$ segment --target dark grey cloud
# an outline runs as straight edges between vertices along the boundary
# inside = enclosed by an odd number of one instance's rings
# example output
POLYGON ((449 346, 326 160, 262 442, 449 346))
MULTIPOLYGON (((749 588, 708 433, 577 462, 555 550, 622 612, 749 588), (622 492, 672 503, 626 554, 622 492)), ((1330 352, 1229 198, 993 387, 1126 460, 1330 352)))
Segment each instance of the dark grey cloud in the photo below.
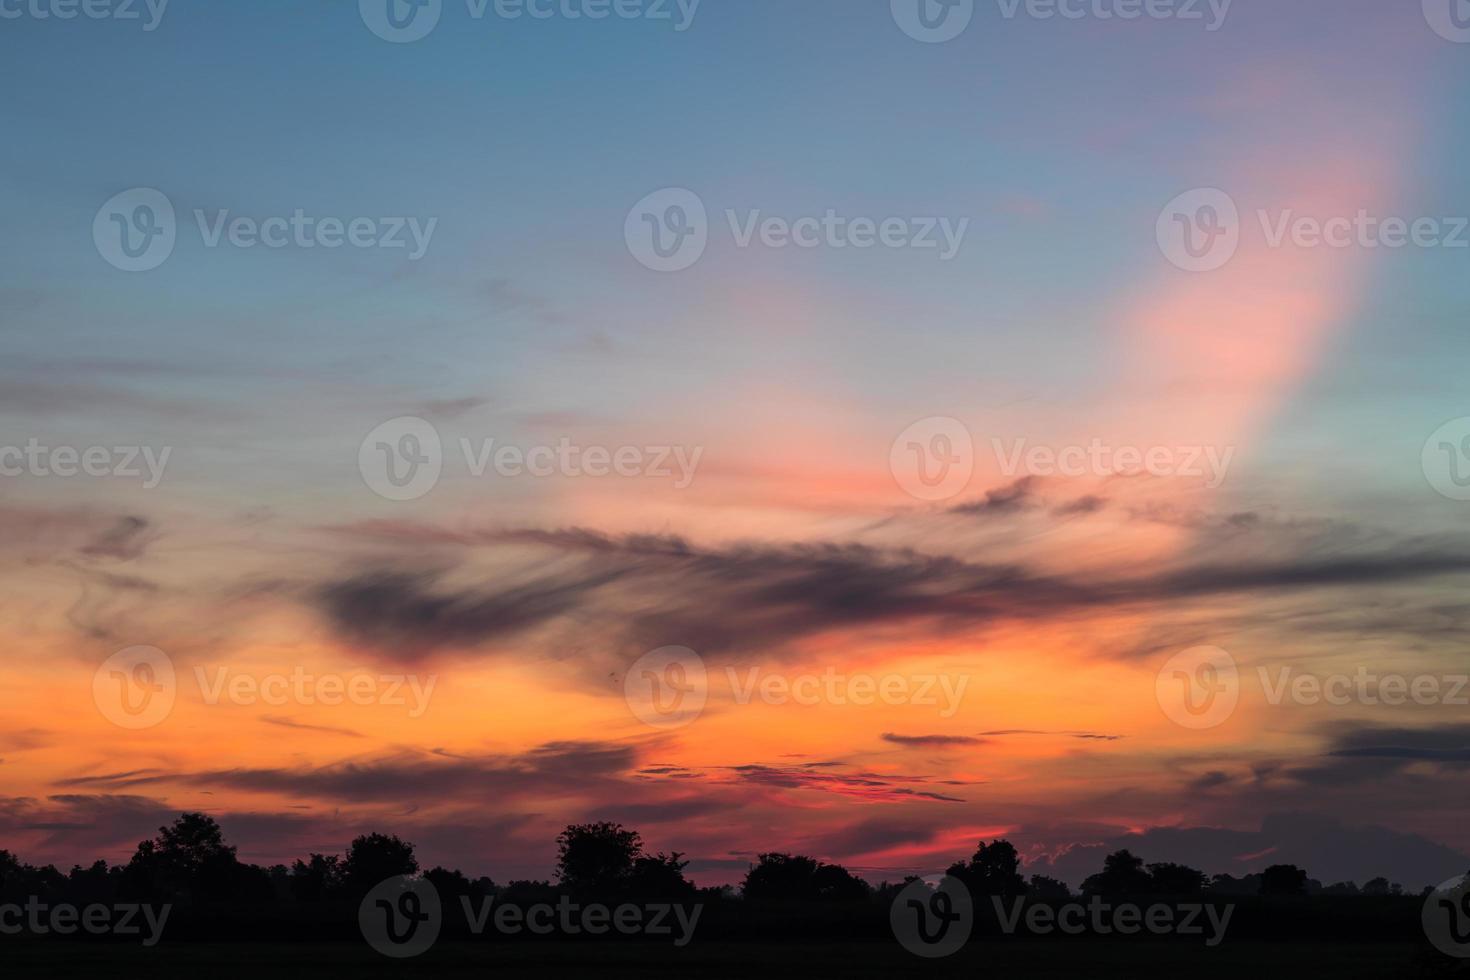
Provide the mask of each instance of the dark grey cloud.
POLYGON ((0 750, 14 752, 27 751, 44 748, 53 743, 56 733, 45 729, 33 728, 13 730, 0 730, 0 750))
POLYGON ((1108 506, 1108 502, 1104 497, 1096 495, 1086 495, 1056 506, 1051 513, 1057 516, 1069 517, 1097 513, 1103 510, 1108 506))
MULTIPOLYGON (((861 799, 871 802, 910 802, 921 800, 952 803, 964 801, 929 787, 969 785, 958 781, 913 774, 870 772, 844 762, 824 761, 789 765, 754 763, 703 769, 674 766, 659 766, 642 769, 638 774, 641 779, 651 782, 667 781, 675 785, 687 786, 690 781, 699 781, 707 792, 717 792, 723 789, 753 786, 768 789, 814 792, 861 799)), ((721 799, 742 800, 744 796, 724 794, 721 799)))
POLYGON ((130 515, 121 517, 112 525, 99 533, 80 549, 82 554, 94 558, 111 558, 124 561, 140 558, 146 549, 157 537, 157 533, 146 518, 130 515))
POLYGON ((620 575, 616 570, 583 575, 549 576, 495 590, 436 590, 440 580, 438 573, 381 570, 368 572, 325 585, 316 591, 315 600, 336 629, 351 641, 372 648, 392 651, 399 659, 410 659, 445 648, 470 648, 515 634, 579 610, 595 592, 620 575))
POLYGON ((143 784, 157 782, 159 778, 166 775, 166 770, 151 768, 137 769, 81 776, 61 778, 53 781, 54 786, 65 787, 105 786, 115 790, 143 784))
MULTIPOLYGON (((155 617, 162 605, 158 599, 164 588, 150 579, 122 568, 122 564, 140 561, 161 535, 154 521, 143 516, 95 508, 13 504, 0 504, 0 566, 13 561, 19 575, 35 575, 40 568, 64 571, 67 579, 75 579, 76 590, 68 605, 59 609, 67 624, 88 638, 107 641, 121 640, 127 635, 126 624, 134 617, 155 617)), ((156 630, 143 628, 133 635, 157 635, 156 630)))
POLYGON ((24 860, 35 861, 50 860, 57 855, 61 861, 91 861, 100 857, 115 860, 129 856, 139 841, 153 835, 158 827, 170 821, 178 813, 159 800, 131 794, 58 794, 42 798, 0 798, 0 840, 24 860), (23 840, 27 845, 24 849, 17 842, 23 840))
POLYGON ((445 420, 456 419, 490 404, 490 399, 482 397, 464 397, 449 399, 435 399, 427 401, 411 409, 411 413, 429 419, 440 419, 445 420))
POLYGON ((266 715, 259 719, 264 723, 284 728, 357 738, 366 737, 361 733, 351 729, 337 727, 317 725, 299 722, 287 717, 282 716, 266 715))
MULTIPOLYGON (((1411 833, 1376 826, 1351 826, 1334 817, 1283 811, 1265 817, 1259 830, 1232 830, 1210 827, 1156 827, 1142 832, 1093 837, 1094 842, 1061 848, 1053 856, 1032 858, 1023 869, 1027 874, 1049 874, 1077 886, 1083 878, 1101 869, 1104 855, 1125 848, 1149 862, 1180 862, 1212 874, 1226 873, 1238 876, 1261 871, 1270 864, 1292 863, 1322 882, 1353 881, 1360 883, 1382 875, 1415 891, 1470 868, 1470 856, 1411 833)), ((1017 837, 1049 837, 1048 831, 1022 828, 1017 837)))
POLYGON ((891 733, 883 733, 880 737, 885 741, 902 746, 915 747, 947 747, 985 744, 985 739, 967 736, 939 735, 935 734, 925 735, 904 735, 891 733))
POLYGON ((568 822, 614 821, 630 826, 680 824, 684 821, 717 815, 731 815, 740 809, 739 803, 728 798, 685 797, 642 803, 602 803, 584 810, 579 818, 568 822))
POLYGON ((1322 757, 1308 764, 1283 768, 1283 774, 1299 783, 1337 787, 1379 782, 1401 774, 1416 764, 1432 764, 1447 772, 1462 773, 1470 769, 1470 724, 1406 728, 1353 723, 1331 726, 1325 731, 1330 742, 1322 757))
POLYGON ((441 803, 447 800, 506 799, 535 793, 589 791, 601 783, 609 785, 636 766, 637 750, 635 746, 590 742, 554 742, 518 755, 454 757, 442 753, 404 752, 390 757, 348 761, 315 767, 243 768, 187 772, 137 771, 79 778, 71 782, 116 788, 171 784, 192 787, 227 787, 239 790, 276 793, 304 798, 357 802, 441 803))
POLYGON ((351 531, 405 547, 414 542, 465 548, 477 555, 519 555, 531 570, 451 578, 443 571, 404 571, 380 559, 309 591, 309 598, 344 639, 399 659, 413 660, 443 650, 467 651, 556 623, 596 633, 602 646, 626 655, 670 644, 688 645, 706 656, 745 650, 776 654, 802 639, 830 631, 897 629, 940 635, 1007 622, 1081 617, 1107 609, 1140 608, 1182 600, 1247 595, 1273 600, 1316 589, 1385 588, 1470 574, 1470 548, 1451 541, 1412 541, 1370 552, 1317 550, 1301 556, 1184 565, 1156 573, 1071 578, 1013 563, 988 563, 860 544, 750 544, 708 549, 673 535, 611 536, 587 529, 463 532, 396 524, 359 527, 351 531))
POLYGON ((1203 792, 1234 783, 1234 777, 1227 773, 1219 770, 1211 770, 1189 781, 1187 785, 1190 790, 1197 792, 1203 792))
POLYGON ((1387 759, 1405 763, 1424 761, 1460 766, 1470 765, 1470 723, 1429 728, 1360 727, 1344 731, 1338 736, 1328 754, 1336 758, 1372 758, 1387 759))
POLYGON ((1037 492, 1040 481, 1035 477, 1027 476, 1001 487, 990 490, 983 499, 965 503, 952 507, 949 512, 956 514, 980 516, 990 516, 1012 514, 1037 505, 1037 492))
POLYGON ((130 560, 139 557, 145 548, 157 538, 158 530, 147 517, 87 507, 55 507, 0 503, 0 554, 15 554, 29 561, 108 558, 130 560))
POLYGON ((923 776, 884 774, 857 770, 842 772, 811 764, 793 767, 757 764, 728 767, 738 781, 769 787, 796 790, 810 790, 877 801, 893 802, 908 799, 922 799, 950 803, 963 803, 962 799, 922 787, 932 781, 923 776))
MULTIPOLYGON (((537 578, 451 589, 440 586, 438 574, 375 570, 362 572, 322 586, 311 598, 346 638, 407 659, 442 649, 466 649, 576 614, 584 623, 606 631, 611 642, 630 651, 678 643, 711 655, 738 649, 776 649, 825 630, 929 620, 954 626, 1086 605, 1097 600, 1089 587, 1028 574, 1014 567, 973 565, 951 558, 851 545, 753 545, 705 550, 675 536, 611 536, 577 529, 488 534, 458 541, 488 547, 535 546, 576 561, 537 578)), ((402 541, 403 528, 391 530, 402 541)))
POLYGON ((1011 729, 983 732, 979 733, 980 737, 986 738, 1012 736, 1054 736, 1096 741, 1115 741, 1123 739, 1125 736, 1076 731, 1057 731, 1011 729))

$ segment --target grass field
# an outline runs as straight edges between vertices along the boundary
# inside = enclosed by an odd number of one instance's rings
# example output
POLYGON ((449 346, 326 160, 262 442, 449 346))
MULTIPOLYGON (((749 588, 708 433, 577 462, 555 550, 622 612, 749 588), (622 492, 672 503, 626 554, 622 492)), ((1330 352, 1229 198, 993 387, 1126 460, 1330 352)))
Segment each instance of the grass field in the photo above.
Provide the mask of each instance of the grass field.
POLYGON ((973 943, 949 959, 920 960, 891 942, 819 943, 695 943, 682 950, 663 944, 593 942, 441 943, 420 958, 402 961, 389 960, 358 944, 163 944, 150 950, 138 946, 0 942, 0 977, 132 978, 189 977, 202 980, 311 978, 446 977, 704 977, 756 980, 779 977, 888 978, 916 976, 982 978, 1126 978, 1130 980, 1153 977, 1189 980, 1292 977, 1331 980, 1437 977, 1470 980, 1470 961, 1453 961, 1421 945, 1332 945, 1241 942, 1208 949, 1197 944, 1170 942, 1005 940, 973 943))

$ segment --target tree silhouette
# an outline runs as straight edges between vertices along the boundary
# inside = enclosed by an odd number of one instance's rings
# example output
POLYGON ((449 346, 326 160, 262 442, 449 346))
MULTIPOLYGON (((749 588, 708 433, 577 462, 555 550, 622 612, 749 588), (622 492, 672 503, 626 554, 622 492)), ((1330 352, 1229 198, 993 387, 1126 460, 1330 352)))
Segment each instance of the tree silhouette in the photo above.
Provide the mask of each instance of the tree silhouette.
POLYGON ((1307 894, 1307 872, 1293 865, 1272 865, 1264 870, 1261 877, 1260 894, 1264 896, 1298 896, 1307 894))
POLYGON ((751 901, 854 901, 866 898, 870 887, 841 866, 825 864, 806 856, 777 853, 758 854, 758 864, 750 868, 741 886, 742 896, 751 901))
POLYGON ((147 896, 180 900, 217 900, 237 896, 247 874, 236 858, 236 848, 225 843, 220 825, 212 818, 200 813, 184 813, 170 826, 160 828, 156 838, 140 842, 126 869, 126 876, 133 887, 147 896))
POLYGON ((822 863, 818 866, 813 878, 817 896, 820 900, 835 902, 851 902, 865 900, 871 888, 860 878, 853 875, 845 868, 839 865, 822 863))
POLYGON ((1043 901, 1065 901, 1071 898, 1071 890, 1067 884, 1059 880, 1046 876, 1036 875, 1031 877, 1028 886, 1028 895, 1032 898, 1043 901))
POLYGON ((1213 894, 1235 896, 1254 896, 1260 893, 1261 874, 1252 874, 1239 878, 1227 874, 1217 874, 1212 877, 1208 890, 1213 894))
MULTIPOLYGON (((46 903, 172 903, 180 914, 171 919, 170 935, 216 939, 311 935, 344 938, 356 935, 357 906, 365 892, 392 876, 418 874, 420 865, 411 842, 377 832, 355 838, 344 855, 310 854, 306 859, 266 868, 240 862, 213 818, 188 812, 141 844, 126 866, 109 867, 103 860, 62 873, 52 866, 34 867, 0 849, 0 904, 28 901, 31 895, 46 903)), ((683 876, 688 863, 682 854, 645 854, 640 834, 613 822, 570 825, 558 837, 557 881, 513 881, 503 885, 444 866, 423 873, 441 897, 447 931, 463 934, 475 926, 464 908, 483 909, 488 898, 498 906, 556 906, 568 897, 613 903, 698 903, 706 912, 703 929, 722 935, 865 935, 886 931, 892 904, 914 877, 873 887, 843 867, 803 855, 765 851, 747 871, 738 897, 731 888, 697 888, 683 876)), ((1298 867, 1279 864, 1242 878, 1217 874, 1206 887, 1203 872, 1183 864, 1149 863, 1125 850, 1107 855, 1101 871, 1083 883, 1084 895, 1230 898, 1253 912, 1237 920, 1257 935, 1279 935, 1281 929, 1332 930, 1331 935, 1356 936, 1366 929, 1398 942, 1402 922, 1416 923, 1420 901, 1382 877, 1359 889, 1349 881, 1324 888, 1298 867), (1294 912, 1299 904, 1329 901, 1330 916, 1317 909, 1294 912), (1276 896, 1301 896, 1300 902, 1270 901, 1276 896)), ((948 869, 977 896, 1027 896, 1057 904, 1073 897, 1066 883, 1043 875, 1021 879, 1018 851, 1006 840, 982 841, 972 856, 948 869)))
POLYGON ((31 885, 36 876, 36 869, 24 864, 6 850, 0 850, 0 900, 11 901, 22 899, 28 894, 40 891, 31 885))
POLYGON ((1198 895, 1204 891, 1208 883, 1208 877, 1202 872, 1184 865, 1172 863, 1154 863, 1147 866, 1148 874, 1153 884, 1153 892, 1160 895, 1177 896, 1198 895))
POLYGON ((981 841, 968 863, 958 862, 950 866, 947 873, 965 883, 973 895, 1014 897, 1026 894, 1027 886, 1025 880, 1019 872, 1021 862, 1015 847, 1008 841, 999 839, 990 844, 981 841))
POLYGON ((1086 879, 1082 887, 1084 893, 1117 896, 1149 894, 1154 888, 1153 879, 1144 868, 1142 859, 1133 855, 1126 848, 1109 855, 1104 860, 1103 871, 1086 879))
POLYGON ((307 863, 297 859, 292 866, 290 880, 291 891, 299 901, 318 901, 335 894, 343 887, 344 877, 340 859, 335 855, 328 856, 312 853, 307 863))
POLYGON ((20 881, 23 872, 21 863, 7 850, 0 849, 0 895, 6 894, 6 889, 11 885, 20 881))
POLYGON ((679 851, 671 854, 641 855, 635 859, 628 881, 628 891, 633 896, 643 898, 675 898, 691 894, 695 889, 693 884, 686 879, 683 873, 688 864, 679 851))
POLYGON ((388 878, 415 874, 419 868, 413 845, 396 836, 373 833, 357 837, 352 841, 342 865, 343 883, 353 898, 357 899, 388 878))
POLYGON ((1363 885, 1362 894, 1375 896, 1398 895, 1403 894, 1404 890, 1400 884, 1391 883, 1385 877, 1377 877, 1370 880, 1363 885))
POLYGON ((557 876, 561 884, 575 892, 595 894, 615 894, 626 888, 643 849, 641 837, 636 831, 626 830, 619 823, 597 822, 580 825, 569 825, 557 838, 558 851, 557 876))

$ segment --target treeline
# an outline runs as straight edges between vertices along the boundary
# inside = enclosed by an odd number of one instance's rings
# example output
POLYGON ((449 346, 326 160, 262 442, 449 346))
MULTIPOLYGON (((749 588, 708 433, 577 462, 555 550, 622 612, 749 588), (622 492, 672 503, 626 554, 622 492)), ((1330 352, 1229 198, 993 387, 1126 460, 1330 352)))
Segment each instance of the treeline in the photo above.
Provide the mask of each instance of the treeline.
MULTIPOLYGON (((286 939, 353 938, 359 902, 379 883, 397 876, 420 876, 432 882, 442 901, 449 932, 466 928, 465 911, 486 901, 526 907, 569 899, 581 903, 697 903, 705 907, 702 932, 887 934, 888 905, 913 878, 873 885, 838 865, 791 853, 762 853, 737 887, 699 888, 689 881, 683 854, 649 853, 638 832, 607 822, 568 826, 559 836, 555 880, 498 882, 441 867, 421 869, 413 845, 393 835, 369 834, 356 838, 342 855, 313 854, 290 865, 259 866, 240 861, 215 820, 203 814, 187 813, 138 846, 128 863, 111 866, 101 861, 63 873, 53 866, 32 867, 0 849, 0 905, 38 900, 47 904, 167 903, 174 907, 170 938, 260 935, 259 923, 271 923, 270 935, 286 939)), ((1269 933, 1286 908, 1294 930, 1310 919, 1343 924, 1343 901, 1356 901, 1344 931, 1364 939, 1356 919, 1394 919, 1393 934, 1417 915, 1418 898, 1381 878, 1359 886, 1348 881, 1324 887, 1300 868, 1280 864, 1246 877, 1213 876, 1177 863, 1147 863, 1125 849, 1106 856, 1101 870, 1084 881, 1079 895, 1054 877, 1023 875, 1019 854, 1009 841, 981 842, 973 855, 948 867, 947 874, 963 882, 981 910, 992 899, 1056 904, 1100 895, 1110 900, 1208 901, 1271 905, 1254 930, 1269 933)))

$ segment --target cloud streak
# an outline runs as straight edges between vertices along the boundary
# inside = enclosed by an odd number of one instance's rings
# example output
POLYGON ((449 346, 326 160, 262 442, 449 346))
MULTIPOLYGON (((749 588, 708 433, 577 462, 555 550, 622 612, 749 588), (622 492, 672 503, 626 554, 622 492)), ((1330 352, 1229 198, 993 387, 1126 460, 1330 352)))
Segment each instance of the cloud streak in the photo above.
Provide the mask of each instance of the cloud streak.
POLYGON ((1115 611, 1138 611, 1160 603, 1237 596, 1272 598, 1315 590, 1416 584, 1470 573, 1470 551, 1449 543, 1406 542, 1374 552, 1344 551, 1181 567, 1149 575, 1068 577, 1013 562, 982 563, 905 548, 880 548, 858 543, 804 544, 761 543, 709 549, 677 536, 609 535, 585 529, 455 533, 399 525, 388 532, 394 542, 452 542, 477 555, 510 553, 528 548, 550 556, 553 571, 531 575, 495 573, 449 587, 444 570, 409 571, 374 565, 309 590, 308 599, 344 639, 408 661, 446 650, 467 651, 560 622, 603 631, 626 653, 678 642, 708 655, 754 650, 777 651, 823 633, 880 628, 910 629, 937 636, 1010 622, 1043 621, 1115 611))

